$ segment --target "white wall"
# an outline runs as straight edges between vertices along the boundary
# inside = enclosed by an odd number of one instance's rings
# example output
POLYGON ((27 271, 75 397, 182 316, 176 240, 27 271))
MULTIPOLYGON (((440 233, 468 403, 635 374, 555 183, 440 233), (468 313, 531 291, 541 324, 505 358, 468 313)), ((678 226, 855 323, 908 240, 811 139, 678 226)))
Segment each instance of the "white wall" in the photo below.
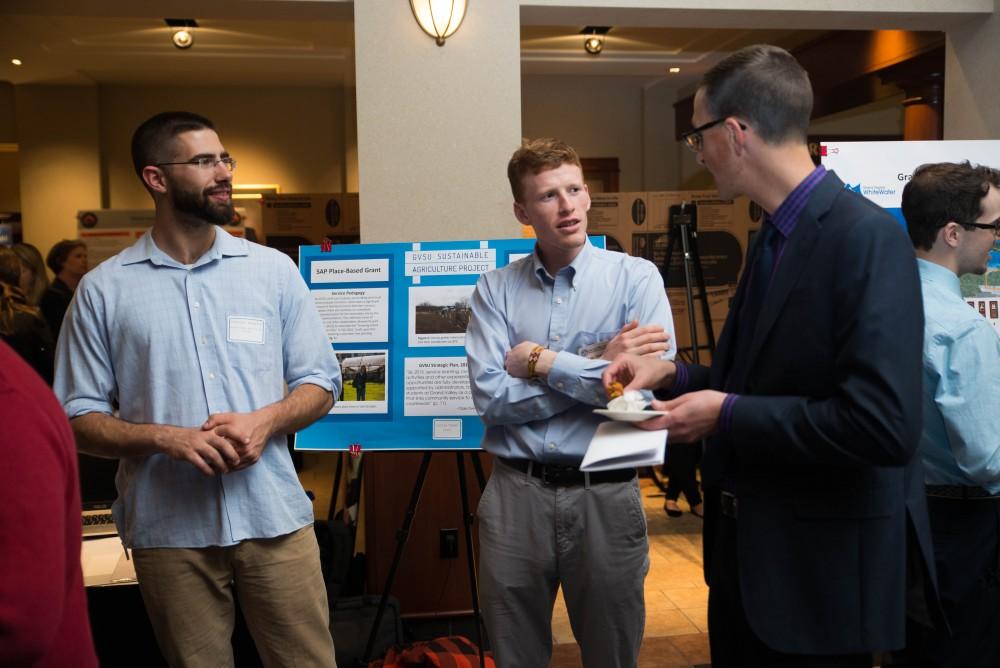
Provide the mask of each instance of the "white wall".
POLYGON ((346 186, 344 89, 337 87, 214 87, 106 86, 99 89, 101 162, 106 184, 107 205, 112 208, 149 208, 153 203, 136 176, 131 164, 130 143, 132 133, 141 122, 156 113, 169 110, 185 110, 203 114, 213 121, 227 150, 238 160, 234 184, 278 183, 283 192, 342 192, 346 186))
MULTIPOLYGON (((585 76, 533 76, 523 78, 522 99, 523 134, 528 137, 555 136, 572 144, 583 157, 616 157, 620 160, 620 191, 703 189, 714 187, 711 175, 696 162, 695 156, 674 138, 675 117, 673 104, 679 94, 677 90, 664 84, 643 85, 644 79, 585 76)), ((901 95, 855 109, 813 120, 809 134, 902 134, 903 112, 901 95)))
POLYGON ((962 27, 948 32, 946 44, 944 135, 945 139, 995 139, 1000 137, 1000 78, 997 74, 997 62, 1000 57, 1000 0, 994 2, 994 14, 985 20, 970 21, 962 27))
POLYGON ((902 103, 905 96, 902 93, 873 103, 838 113, 815 119, 810 123, 809 134, 818 136, 827 135, 845 135, 857 134, 880 135, 902 134, 904 109, 902 103))
POLYGON ((505 166, 521 137, 519 42, 520 29, 517 2, 480 1, 471 3, 469 12, 459 30, 441 47, 420 30, 406 4, 395 0, 366 0, 354 4, 360 209, 362 242, 509 237, 520 233, 512 216, 505 166))
POLYGON ((522 134, 527 138, 555 137, 573 146, 581 157, 594 158, 618 157, 620 170, 619 183, 621 192, 644 190, 643 139, 643 112, 642 79, 595 76, 527 76, 522 79, 522 134))
POLYGON ((44 255, 59 239, 76 237, 76 214, 79 209, 100 207, 101 200, 98 124, 99 110, 97 88, 83 86, 19 86, 15 90, 20 191, 24 241, 38 247, 44 255))

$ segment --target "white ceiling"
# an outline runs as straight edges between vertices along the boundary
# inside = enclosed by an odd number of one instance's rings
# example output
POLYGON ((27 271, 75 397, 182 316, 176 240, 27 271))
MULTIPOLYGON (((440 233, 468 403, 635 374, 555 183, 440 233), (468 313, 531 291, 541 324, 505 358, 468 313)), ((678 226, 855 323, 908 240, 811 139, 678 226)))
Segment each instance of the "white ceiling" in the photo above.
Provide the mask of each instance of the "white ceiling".
MULTIPOLYGON (((0 80, 14 83, 198 85, 246 84, 273 85, 351 85, 354 76, 353 7, 351 0, 136 0, 3 0, 0 9, 0 80), (181 51, 173 46, 164 18, 195 18, 199 24, 192 49, 181 51), (11 65, 11 57, 23 60, 22 67, 11 65)), ((811 21, 799 17, 797 29, 761 27, 784 24, 743 12, 745 27, 731 27, 717 12, 712 27, 698 27, 711 17, 668 11, 526 6, 522 8, 522 70, 525 75, 632 76, 681 87, 691 84, 728 52, 752 42, 771 42, 792 48, 819 35, 828 28, 819 16, 811 21), (597 25, 614 25, 601 56, 585 54, 580 29, 586 24, 597 25), (668 67, 681 67, 681 74, 667 74, 668 67)), ((963 17, 938 12, 935 30, 963 17)), ((909 18, 916 28, 931 21, 922 13, 909 18)), ((399 0, 401 11, 410 12, 404 0, 399 0)), ((895 15, 894 23, 907 22, 895 15)))

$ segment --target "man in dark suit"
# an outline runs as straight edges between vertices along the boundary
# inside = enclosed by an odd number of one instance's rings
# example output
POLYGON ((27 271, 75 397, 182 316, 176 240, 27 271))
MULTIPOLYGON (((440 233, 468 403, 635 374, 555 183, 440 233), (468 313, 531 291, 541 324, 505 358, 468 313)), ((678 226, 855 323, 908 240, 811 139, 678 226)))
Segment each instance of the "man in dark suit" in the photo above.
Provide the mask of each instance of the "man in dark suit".
POLYGON ((903 646, 908 584, 930 583, 927 517, 919 476, 910 471, 920 429, 922 312, 915 256, 901 227, 884 211, 848 189, 834 174, 813 165, 805 141, 813 100, 808 75, 789 53, 777 47, 757 45, 733 53, 706 74, 694 98, 693 129, 683 139, 713 175, 722 197, 748 196, 768 213, 750 253, 711 368, 621 356, 605 371, 605 384, 618 379, 629 389, 656 388, 671 400, 653 404, 669 414, 646 423, 649 428, 668 428, 670 441, 693 442, 709 437, 702 465, 706 491, 705 570, 710 587, 709 620, 713 666, 871 666, 872 653, 903 646), (907 536, 926 549, 908 569, 907 536))

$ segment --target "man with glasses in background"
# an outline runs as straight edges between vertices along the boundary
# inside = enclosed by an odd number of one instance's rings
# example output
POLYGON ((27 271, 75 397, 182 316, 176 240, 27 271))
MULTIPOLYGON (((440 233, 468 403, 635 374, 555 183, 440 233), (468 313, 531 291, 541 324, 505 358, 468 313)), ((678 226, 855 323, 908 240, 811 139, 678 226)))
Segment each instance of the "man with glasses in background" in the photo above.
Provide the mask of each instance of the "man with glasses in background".
POLYGON ((604 382, 621 381, 627 390, 651 387, 670 400, 652 403, 668 414, 642 424, 650 428, 669 428, 669 439, 689 443, 708 437, 702 464, 706 511, 704 540, 706 579, 710 586, 708 617, 713 666, 871 667, 873 652, 903 647, 908 584, 933 608, 926 505, 916 449, 920 425, 920 367, 923 324, 915 256, 900 225, 887 213, 846 187, 838 177, 813 163, 806 145, 813 94, 807 73, 789 53, 775 46, 757 45, 738 50, 707 72, 694 97, 692 125, 684 140, 712 174, 723 199, 747 195, 768 213, 754 242, 710 368, 625 355, 605 369, 604 382), (908 531, 924 551, 908 563, 908 531))
POLYGON ((1000 393, 1000 338, 989 322, 963 300, 959 277, 965 274, 984 274, 1000 234, 1000 175, 994 170, 968 164, 938 163, 919 166, 902 192, 902 209, 916 254, 921 279, 925 320, 923 352, 923 427, 918 452, 923 461, 934 550, 942 602, 952 633, 914 628, 908 636, 907 656, 920 665, 972 668, 1000 666, 1000 432, 1000 411, 996 410, 1000 393))
POLYGON ((125 545, 131 547, 140 589, 161 650, 171 666, 233 666, 234 590, 265 665, 335 666, 334 649, 328 626, 328 607, 313 528, 312 506, 296 476, 284 437, 326 414, 340 391, 341 375, 318 314, 294 263, 281 253, 232 236, 219 226, 232 221, 231 174, 236 165, 208 119, 188 112, 165 112, 143 122, 132 137, 133 168, 156 204, 155 224, 137 243, 85 275, 69 312, 57 352, 56 391, 71 421, 81 452, 120 459, 113 515, 125 545), (113 402, 120 402, 120 414, 113 416, 113 402))

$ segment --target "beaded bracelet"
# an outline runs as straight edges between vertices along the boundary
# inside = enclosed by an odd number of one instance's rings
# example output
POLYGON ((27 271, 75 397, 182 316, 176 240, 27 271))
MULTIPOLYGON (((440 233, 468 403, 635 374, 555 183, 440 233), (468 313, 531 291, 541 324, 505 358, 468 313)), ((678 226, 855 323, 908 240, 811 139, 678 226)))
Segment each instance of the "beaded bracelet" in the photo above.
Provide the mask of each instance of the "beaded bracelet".
POLYGON ((531 378, 537 377, 535 372, 537 363, 544 348, 540 345, 536 345, 529 354, 527 364, 527 369, 528 377, 531 378))

